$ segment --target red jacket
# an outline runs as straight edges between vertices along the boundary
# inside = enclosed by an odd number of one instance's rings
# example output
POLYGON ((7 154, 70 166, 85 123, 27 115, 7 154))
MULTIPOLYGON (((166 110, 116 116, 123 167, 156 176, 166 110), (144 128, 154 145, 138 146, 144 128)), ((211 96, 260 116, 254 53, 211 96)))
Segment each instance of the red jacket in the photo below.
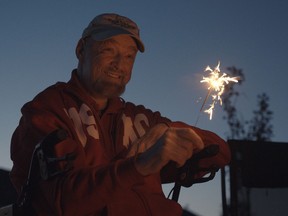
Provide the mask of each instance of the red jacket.
MULTIPOLYGON (((135 215, 139 216, 154 215, 169 215, 174 216, 181 215, 182 210, 179 204, 166 198, 162 192, 161 183, 167 179, 161 179, 160 173, 144 177, 137 172, 134 166, 133 158, 126 158, 125 154, 132 142, 144 135, 149 128, 161 122, 174 126, 188 127, 180 122, 172 122, 168 119, 161 116, 159 112, 153 112, 143 106, 137 106, 118 98, 112 99, 104 113, 100 114, 94 101, 85 91, 78 80, 74 71, 71 79, 68 83, 57 83, 37 95, 32 101, 25 104, 21 110, 22 116, 19 125, 13 134, 11 146, 11 157, 14 163, 11 173, 11 179, 18 192, 25 182, 27 177, 32 153, 37 143, 48 134, 58 128, 65 129, 69 135, 67 139, 56 145, 55 150, 56 156, 62 156, 73 151, 76 155, 72 170, 63 175, 47 180, 41 180, 36 186, 32 200, 33 206, 38 215, 75 215, 79 216, 86 215, 107 215, 111 216, 118 215, 135 215)), ((230 152, 225 142, 212 132, 194 128, 206 145, 217 143, 220 147, 220 153, 216 156, 203 162, 203 164, 221 167, 228 163, 230 159, 230 152)), ((170 176, 166 172, 165 176, 170 176)), ((60 166, 63 168, 65 164, 60 166)))

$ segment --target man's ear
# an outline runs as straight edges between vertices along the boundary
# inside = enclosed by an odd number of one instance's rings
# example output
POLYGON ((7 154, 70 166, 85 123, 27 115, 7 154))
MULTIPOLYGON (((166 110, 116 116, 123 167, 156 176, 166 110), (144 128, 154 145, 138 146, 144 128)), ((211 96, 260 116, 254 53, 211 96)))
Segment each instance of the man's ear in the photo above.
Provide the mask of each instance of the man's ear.
POLYGON ((78 44, 77 44, 75 52, 78 59, 79 60, 83 58, 84 51, 84 47, 85 43, 84 39, 80 39, 78 42, 78 44))

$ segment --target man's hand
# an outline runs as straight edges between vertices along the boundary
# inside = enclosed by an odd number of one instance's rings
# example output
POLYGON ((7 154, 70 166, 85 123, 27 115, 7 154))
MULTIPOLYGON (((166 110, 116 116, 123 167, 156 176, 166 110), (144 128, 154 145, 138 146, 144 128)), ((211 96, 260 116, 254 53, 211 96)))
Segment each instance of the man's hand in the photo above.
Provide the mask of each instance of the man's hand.
POLYGON ((157 142, 158 139, 166 132, 169 127, 165 124, 164 123, 160 123, 151 128, 139 139, 132 143, 131 147, 127 156, 128 157, 134 156, 140 153, 144 152, 157 142))
POLYGON ((154 130, 154 132, 152 128, 151 134, 153 135, 152 139, 149 134, 149 131, 146 138, 142 139, 150 142, 145 143, 145 148, 141 148, 141 144, 139 148, 142 153, 137 156, 136 155, 135 166, 138 172, 145 176, 151 174, 158 172, 170 161, 174 161, 179 167, 183 166, 188 159, 192 157, 193 153, 197 152, 204 148, 204 145, 201 139, 192 128, 169 128, 163 129, 162 130, 158 129, 154 130))

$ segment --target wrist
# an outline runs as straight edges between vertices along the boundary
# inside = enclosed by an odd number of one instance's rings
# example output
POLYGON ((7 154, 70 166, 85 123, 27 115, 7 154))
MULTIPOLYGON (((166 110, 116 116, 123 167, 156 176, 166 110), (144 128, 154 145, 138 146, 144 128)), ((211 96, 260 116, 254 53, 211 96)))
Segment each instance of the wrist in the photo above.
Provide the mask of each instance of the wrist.
POLYGON ((149 175, 148 169, 147 166, 147 162, 143 156, 144 155, 140 153, 135 156, 134 163, 135 168, 139 174, 143 175, 141 176, 145 176, 149 175))

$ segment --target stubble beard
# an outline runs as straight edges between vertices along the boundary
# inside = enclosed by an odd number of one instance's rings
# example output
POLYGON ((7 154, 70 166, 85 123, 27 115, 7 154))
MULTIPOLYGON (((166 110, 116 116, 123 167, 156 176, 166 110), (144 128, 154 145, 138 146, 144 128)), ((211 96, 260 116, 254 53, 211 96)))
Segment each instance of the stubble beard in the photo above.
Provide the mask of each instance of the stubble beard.
POLYGON ((95 93, 103 96, 108 98, 108 99, 121 96, 125 91, 126 87, 125 85, 119 84, 115 84, 115 83, 104 80, 97 80, 93 85, 93 92, 95 92, 95 93))

